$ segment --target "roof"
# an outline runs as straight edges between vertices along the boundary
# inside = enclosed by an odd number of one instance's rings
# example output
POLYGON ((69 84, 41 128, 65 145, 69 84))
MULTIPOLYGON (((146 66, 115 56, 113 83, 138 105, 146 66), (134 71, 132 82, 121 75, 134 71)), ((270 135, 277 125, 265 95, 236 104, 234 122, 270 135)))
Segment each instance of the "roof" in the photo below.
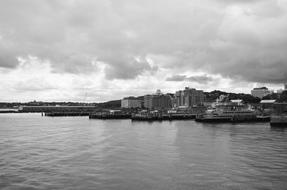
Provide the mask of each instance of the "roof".
POLYGON ((252 89, 254 90, 268 90, 268 88, 266 87, 261 87, 257 88, 252 89))
POLYGON ((123 100, 137 100, 137 98, 132 96, 128 97, 124 97, 123 100))
POLYGON ((262 100, 259 102, 263 104, 264 102, 265 104, 268 103, 275 103, 276 100, 262 100))
POLYGON ((240 103, 244 101, 241 99, 235 99, 233 100, 229 100, 233 103, 240 103))

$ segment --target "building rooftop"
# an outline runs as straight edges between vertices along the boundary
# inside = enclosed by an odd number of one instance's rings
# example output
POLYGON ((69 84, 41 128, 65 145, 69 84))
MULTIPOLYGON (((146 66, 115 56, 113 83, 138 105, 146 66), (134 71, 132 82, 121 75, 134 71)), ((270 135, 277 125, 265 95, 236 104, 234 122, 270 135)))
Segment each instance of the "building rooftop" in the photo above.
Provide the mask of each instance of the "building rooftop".
POLYGON ((261 87, 257 88, 252 89, 254 90, 268 90, 268 88, 266 87, 261 87))
POLYGON ((271 103, 275 103, 277 101, 275 100, 261 100, 260 103, 262 104, 271 103))
POLYGON ((233 100, 229 100, 233 103, 242 103, 244 101, 241 99, 235 99, 233 100))
POLYGON ((138 98, 131 96, 129 97, 122 98, 125 100, 136 100, 138 98))

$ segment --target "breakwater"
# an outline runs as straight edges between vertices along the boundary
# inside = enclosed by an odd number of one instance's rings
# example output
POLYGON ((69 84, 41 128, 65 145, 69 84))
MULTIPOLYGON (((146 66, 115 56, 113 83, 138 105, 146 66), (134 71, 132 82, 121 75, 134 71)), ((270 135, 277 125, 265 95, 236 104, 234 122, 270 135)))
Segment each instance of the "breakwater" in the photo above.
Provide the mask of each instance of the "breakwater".
POLYGON ((130 118, 134 121, 154 121, 171 120, 191 120, 195 119, 196 115, 194 114, 161 114, 157 115, 149 114, 144 115, 140 114, 135 114, 130 118))
POLYGON ((194 114, 167 114, 151 113, 147 112, 143 113, 124 113, 120 112, 110 113, 103 112, 100 112, 96 113, 91 113, 89 116, 90 119, 130 119, 134 121, 152 121, 171 120, 188 120, 195 119, 196 115, 194 114))
POLYGON ((46 116, 53 117, 61 117, 76 116, 89 116, 90 113, 88 112, 48 112, 43 114, 46 116))
POLYGON ((89 118, 92 119, 129 119, 131 118, 131 114, 99 114, 95 113, 97 114, 89 114, 89 118))

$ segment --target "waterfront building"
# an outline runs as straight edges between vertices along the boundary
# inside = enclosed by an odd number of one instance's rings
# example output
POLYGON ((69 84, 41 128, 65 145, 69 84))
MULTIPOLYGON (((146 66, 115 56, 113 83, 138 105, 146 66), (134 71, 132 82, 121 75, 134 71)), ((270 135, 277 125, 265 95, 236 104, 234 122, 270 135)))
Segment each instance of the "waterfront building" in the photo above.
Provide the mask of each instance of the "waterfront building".
POLYGON ((262 110, 269 109, 273 109, 274 105, 276 102, 276 100, 262 100, 261 99, 260 104, 262 110))
POLYGON ((272 90, 271 92, 267 87, 261 87, 259 88, 255 88, 252 90, 251 91, 251 95, 255 97, 257 97, 261 99, 265 96, 270 95, 268 94, 272 94, 272 90))
POLYGON ((244 104, 243 100, 241 99, 233 99, 235 100, 230 100, 230 102, 234 104, 239 106, 244 104))
POLYGON ((227 100, 228 100, 228 96, 226 95, 221 94, 216 100, 217 104, 219 102, 223 102, 227 100))
POLYGON ((142 101, 134 97, 125 97, 127 98, 123 98, 121 101, 121 107, 124 108, 140 108, 142 107, 141 102, 142 101))
POLYGON ((177 91, 175 94, 176 101, 176 105, 177 107, 182 106, 192 107, 198 105, 202 105, 204 101, 205 97, 205 96, 202 90, 197 90, 193 88, 186 87, 184 90, 177 91))
MULTIPOLYGON (((273 107, 274 107, 275 116, 276 115, 285 115, 287 117, 287 104, 286 102, 278 103, 275 102, 273 107)), ((287 122, 287 118, 286 119, 286 124, 287 122)))
POLYGON ((144 107, 151 110, 156 109, 154 110, 159 110, 168 109, 172 107, 172 99, 171 95, 167 94, 162 94, 160 90, 156 90, 158 91, 154 94, 150 95, 145 95, 144 98, 144 107))
POLYGON ((176 101, 175 94, 170 93, 166 94, 169 95, 171 99, 171 106, 172 108, 176 107, 176 101))

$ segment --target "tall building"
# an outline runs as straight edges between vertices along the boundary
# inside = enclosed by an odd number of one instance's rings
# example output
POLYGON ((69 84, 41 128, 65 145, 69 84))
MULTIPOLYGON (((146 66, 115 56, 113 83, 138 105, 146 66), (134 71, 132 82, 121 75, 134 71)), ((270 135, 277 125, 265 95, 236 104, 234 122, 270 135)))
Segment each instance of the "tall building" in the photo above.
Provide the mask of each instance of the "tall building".
POLYGON ((156 93, 157 94, 149 95, 145 95, 144 98, 144 107, 151 110, 156 109, 154 110, 159 110, 168 109, 172 107, 172 100, 171 96, 167 94, 162 94, 158 89, 156 93))
POLYGON ((272 93, 267 87, 262 87, 258 88, 254 88, 252 91, 251 89, 251 95, 255 97, 257 97, 261 99, 265 96, 266 96, 272 93))
POLYGON ((176 101, 176 105, 177 107, 182 106, 191 107, 196 105, 200 105, 203 104, 205 97, 205 96, 202 90, 197 90, 193 88, 186 87, 184 90, 177 91, 175 95, 176 101))
POLYGON ((144 107, 150 109, 152 109, 153 105, 152 106, 153 99, 153 95, 145 95, 144 98, 144 107))
POLYGON ((124 108, 139 108, 143 107, 141 105, 141 100, 138 99, 134 97, 127 97, 121 100, 121 107, 124 108))

